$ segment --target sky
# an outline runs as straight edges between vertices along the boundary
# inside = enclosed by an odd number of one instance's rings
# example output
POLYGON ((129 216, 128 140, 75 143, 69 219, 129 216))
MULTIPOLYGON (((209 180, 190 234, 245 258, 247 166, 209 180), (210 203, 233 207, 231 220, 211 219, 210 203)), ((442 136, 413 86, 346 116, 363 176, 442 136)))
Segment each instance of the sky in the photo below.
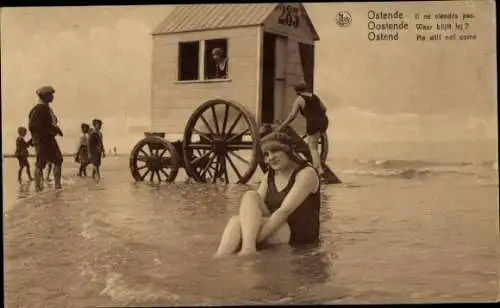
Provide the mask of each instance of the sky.
MULTIPOLYGON (((456 147, 451 151, 450 143, 478 141, 487 153, 496 157, 497 124, 495 20, 494 3, 489 0, 439 3, 317 3, 304 5, 321 39, 316 45, 315 90, 328 107, 330 120, 329 137, 332 156, 370 156, 366 149, 379 149, 376 155, 389 158, 402 158, 411 152, 429 156, 435 155, 460 156, 456 147), (413 17, 415 13, 474 13, 475 19, 469 20, 468 31, 478 37, 472 41, 417 42, 413 17), (409 30, 401 33, 398 41, 368 41, 367 36, 367 13, 369 9, 389 11, 400 10, 409 18, 409 30), (343 28, 336 25, 335 17, 338 11, 349 11, 352 17, 351 25, 343 28), (384 146, 391 143, 407 146, 384 146)), ((12 152, 17 126, 26 124, 28 111, 36 101, 35 88, 48 83, 56 88, 56 100, 52 103, 66 134, 60 142, 64 152, 72 152, 76 146, 79 124, 95 117, 103 119, 107 146, 117 146, 119 152, 127 153, 142 136, 142 132, 149 124, 151 85, 152 31, 172 10, 172 5, 158 6, 3 8, 1 20, 2 102, 2 145, 4 154, 12 152)))

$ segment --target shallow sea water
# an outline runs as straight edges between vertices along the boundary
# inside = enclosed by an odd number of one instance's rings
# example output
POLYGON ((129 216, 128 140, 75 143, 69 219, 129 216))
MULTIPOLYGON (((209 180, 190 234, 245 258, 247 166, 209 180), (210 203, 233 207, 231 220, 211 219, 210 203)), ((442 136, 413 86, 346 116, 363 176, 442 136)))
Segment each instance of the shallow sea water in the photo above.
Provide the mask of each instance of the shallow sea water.
POLYGON ((103 178, 100 183, 72 176, 73 168, 65 172, 67 187, 58 193, 49 189, 41 195, 33 194, 33 185, 25 184, 22 190, 17 183, 5 180, 15 175, 16 160, 4 159, 4 214, 5 302, 7 307, 155 306, 186 305, 374 303, 495 301, 499 294, 498 171, 486 166, 413 166, 374 163, 354 164, 331 162, 345 184, 324 186, 321 219, 321 241, 319 245, 298 250, 283 246, 265 250, 253 258, 212 258, 226 222, 237 210, 242 193, 256 185, 187 184, 182 181, 158 186, 132 182, 125 157, 111 157, 104 162, 103 178))

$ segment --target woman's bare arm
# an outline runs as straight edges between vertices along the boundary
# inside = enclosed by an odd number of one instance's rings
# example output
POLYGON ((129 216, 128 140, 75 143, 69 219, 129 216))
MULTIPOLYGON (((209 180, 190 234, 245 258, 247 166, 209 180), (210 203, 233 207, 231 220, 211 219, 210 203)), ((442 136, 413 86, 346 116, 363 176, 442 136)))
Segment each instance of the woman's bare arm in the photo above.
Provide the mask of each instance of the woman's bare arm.
POLYGON ((267 191, 268 187, 267 182, 268 173, 266 173, 263 178, 257 190, 257 192, 260 196, 262 200, 261 204, 260 202, 260 207, 262 212, 264 216, 269 216, 271 215, 264 203, 265 197, 266 199, 267 191))
POLYGON ((295 120, 299 112, 299 109, 304 107, 304 100, 302 97, 298 96, 296 100, 295 100, 290 113, 283 123, 282 122, 276 130, 281 131, 288 125, 295 120))

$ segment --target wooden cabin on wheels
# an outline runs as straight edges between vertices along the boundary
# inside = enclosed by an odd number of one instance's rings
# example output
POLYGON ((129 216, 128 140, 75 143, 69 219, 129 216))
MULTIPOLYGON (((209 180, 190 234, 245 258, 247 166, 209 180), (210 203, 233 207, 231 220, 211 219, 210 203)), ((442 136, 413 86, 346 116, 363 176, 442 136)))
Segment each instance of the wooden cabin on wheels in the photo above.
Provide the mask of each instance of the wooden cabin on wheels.
MULTIPOLYGON (((258 145, 260 128, 265 124, 273 124, 285 120, 295 98, 294 85, 305 82, 311 92, 314 88, 314 44, 319 37, 303 5, 299 3, 258 3, 254 4, 198 4, 177 6, 153 33, 152 97, 151 120, 153 131, 162 133, 150 133, 134 147, 130 159, 131 173, 136 180, 173 181, 179 168, 184 167, 188 175, 199 181, 247 182, 255 171, 258 165, 265 169, 258 145), (165 138, 183 135, 183 140, 170 143, 165 138)), ((298 151, 310 160, 310 155, 307 146, 300 136, 305 135, 305 122, 298 118, 289 129, 297 139, 298 151)), ((322 160, 326 160, 328 149, 326 133, 321 140, 320 149, 322 160)))
POLYGON ((294 98, 293 86, 304 80, 313 91, 314 77, 314 43, 319 38, 302 4, 286 4, 264 3, 262 4, 217 4, 185 5, 177 7, 157 28, 153 34, 152 122, 154 129, 170 133, 179 133, 179 129, 184 126, 185 121, 202 102, 212 98, 226 98, 230 100, 236 100, 256 116, 257 124, 281 121, 285 118, 294 98), (227 58, 227 74, 225 78, 215 79, 213 73, 215 64, 211 53, 214 48, 222 48, 227 58))

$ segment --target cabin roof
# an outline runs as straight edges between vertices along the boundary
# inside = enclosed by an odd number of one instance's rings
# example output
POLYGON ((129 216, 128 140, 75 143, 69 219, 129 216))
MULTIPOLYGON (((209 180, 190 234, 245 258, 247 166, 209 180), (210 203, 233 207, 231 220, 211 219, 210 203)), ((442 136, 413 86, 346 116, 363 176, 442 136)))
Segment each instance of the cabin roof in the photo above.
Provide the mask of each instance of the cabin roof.
MULTIPOLYGON (((262 25, 272 12, 277 7, 278 3, 266 3, 250 4, 247 3, 243 4, 202 4, 180 5, 175 8, 158 26, 154 31, 152 35, 169 34, 216 29, 241 27, 262 25)), ((314 35, 315 41, 320 39, 311 21, 307 17, 307 21, 314 35)), ((302 4, 301 5, 303 10, 306 11, 302 4)))

